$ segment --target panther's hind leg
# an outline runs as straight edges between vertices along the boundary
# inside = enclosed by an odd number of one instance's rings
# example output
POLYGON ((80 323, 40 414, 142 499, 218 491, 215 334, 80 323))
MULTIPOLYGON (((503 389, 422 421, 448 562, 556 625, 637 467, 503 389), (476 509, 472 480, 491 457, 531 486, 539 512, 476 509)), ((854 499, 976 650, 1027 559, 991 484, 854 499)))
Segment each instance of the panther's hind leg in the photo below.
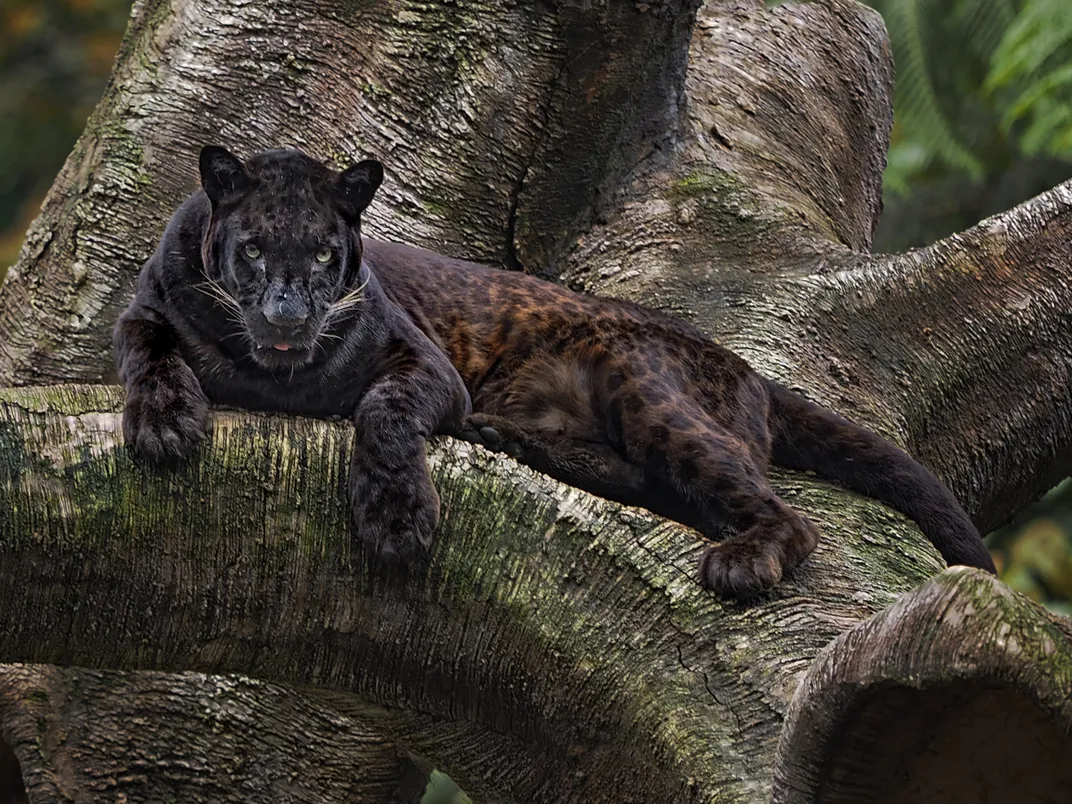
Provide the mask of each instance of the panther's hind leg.
POLYGON ((623 425, 627 457, 680 494, 684 501, 698 507, 711 526, 702 528, 708 536, 717 530, 715 522, 729 524, 737 533, 708 548, 700 562, 701 581, 721 595, 748 599, 778 583, 786 572, 803 562, 818 543, 818 531, 814 524, 780 500, 754 462, 753 447, 739 437, 719 427, 702 409, 688 400, 674 397, 669 404, 658 406, 624 406, 623 425))
POLYGON ((633 505, 646 505, 648 491, 642 468, 630 463, 608 443, 578 440, 534 428, 504 416, 474 413, 466 421, 457 437, 485 446, 492 450, 509 454, 534 469, 569 484, 606 498, 633 505))

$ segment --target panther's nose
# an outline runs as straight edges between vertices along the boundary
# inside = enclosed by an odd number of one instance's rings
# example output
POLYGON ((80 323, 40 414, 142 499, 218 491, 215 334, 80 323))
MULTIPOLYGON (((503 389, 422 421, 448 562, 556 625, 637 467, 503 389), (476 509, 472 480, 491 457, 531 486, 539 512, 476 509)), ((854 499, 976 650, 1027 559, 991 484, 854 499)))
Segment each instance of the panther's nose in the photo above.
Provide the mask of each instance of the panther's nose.
POLYGON ((287 314, 283 314, 279 312, 271 313, 265 312, 264 317, 269 323, 285 331, 292 331, 297 329, 303 325, 308 318, 307 314, 302 312, 287 314))
POLYGON ((265 306, 263 314, 267 322, 285 332, 292 332, 302 326, 308 318, 308 311, 305 305, 298 299, 284 295, 281 299, 265 306))

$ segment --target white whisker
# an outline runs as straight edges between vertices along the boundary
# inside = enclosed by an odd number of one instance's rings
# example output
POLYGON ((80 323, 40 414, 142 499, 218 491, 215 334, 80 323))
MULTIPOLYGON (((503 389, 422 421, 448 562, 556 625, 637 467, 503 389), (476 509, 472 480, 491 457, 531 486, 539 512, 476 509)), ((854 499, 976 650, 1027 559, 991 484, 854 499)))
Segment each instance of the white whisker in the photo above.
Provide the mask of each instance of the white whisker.
POLYGON ((203 273, 206 281, 200 284, 194 285, 194 289, 236 311, 241 311, 239 303, 220 285, 203 273))
POLYGON ((332 304, 328 311, 329 318, 342 315, 364 302, 364 291, 370 280, 371 274, 365 281, 332 304))

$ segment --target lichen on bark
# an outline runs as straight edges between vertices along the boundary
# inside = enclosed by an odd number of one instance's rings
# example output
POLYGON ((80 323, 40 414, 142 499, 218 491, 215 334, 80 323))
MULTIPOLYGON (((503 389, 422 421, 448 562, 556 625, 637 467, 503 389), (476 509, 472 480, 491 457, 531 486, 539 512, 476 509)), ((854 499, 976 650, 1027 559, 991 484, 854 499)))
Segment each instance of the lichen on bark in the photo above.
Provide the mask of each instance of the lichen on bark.
MULTIPOLYGON (((0 489, 3 547, 6 575, 22 579, 0 595, 9 618, 2 645, 6 660, 131 669, 192 669, 213 673, 239 671, 280 682, 345 692, 382 706, 451 721, 457 733, 476 741, 489 731, 508 735, 525 747, 525 767, 558 769, 517 783, 474 781, 469 766, 445 766, 477 791, 506 800, 598 800, 617 773, 636 777, 636 795, 704 798, 718 788, 729 800, 748 801, 751 782, 724 778, 727 756, 752 779, 764 778, 795 679, 815 652, 844 626, 876 612, 940 565, 932 549, 909 536, 913 527, 872 501, 853 499, 838 522, 825 521, 821 506, 831 490, 797 476, 777 483, 785 498, 819 520, 827 537, 816 561, 757 608, 721 602, 699 587, 694 573, 702 542, 692 531, 566 487, 471 445, 440 438, 429 454, 445 515, 428 568, 393 582, 369 571, 363 555, 352 553, 342 491, 350 437, 348 425, 220 412, 203 459, 171 472, 146 471, 133 462, 119 440, 118 392, 70 387, 0 391, 0 467, 7 468, 0 489), (778 639, 789 621, 798 629, 790 645, 778 639), (889 551, 902 558, 886 564, 874 558, 889 551)), ((434 753, 437 738, 401 732, 415 750, 434 753)), ((379 727, 397 739, 403 726, 379 727)))

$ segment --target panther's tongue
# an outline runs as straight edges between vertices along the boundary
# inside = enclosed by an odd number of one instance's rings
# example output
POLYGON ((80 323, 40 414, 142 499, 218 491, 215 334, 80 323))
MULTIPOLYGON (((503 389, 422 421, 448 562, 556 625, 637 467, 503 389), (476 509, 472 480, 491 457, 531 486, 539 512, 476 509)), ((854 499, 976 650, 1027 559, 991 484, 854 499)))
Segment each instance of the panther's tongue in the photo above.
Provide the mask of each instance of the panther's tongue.
POLYGON ((272 347, 277 350, 285 352, 290 350, 291 346, 285 342, 277 343, 272 347))

